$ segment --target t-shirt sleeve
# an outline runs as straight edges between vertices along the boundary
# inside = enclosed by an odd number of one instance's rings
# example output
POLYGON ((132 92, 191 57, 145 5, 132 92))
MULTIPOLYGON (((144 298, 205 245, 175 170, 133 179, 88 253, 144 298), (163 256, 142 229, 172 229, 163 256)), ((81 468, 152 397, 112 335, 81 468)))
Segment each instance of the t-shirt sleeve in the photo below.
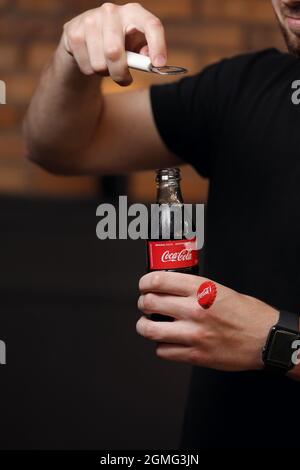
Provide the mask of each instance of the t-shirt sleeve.
POLYGON ((218 124, 218 76, 222 62, 209 66, 200 73, 193 76, 184 78, 174 83, 161 85, 153 85, 150 90, 150 94, 154 120, 160 135, 168 149, 186 162, 194 166, 199 173, 205 177, 211 177, 213 165, 212 159, 214 142, 215 142, 218 124))

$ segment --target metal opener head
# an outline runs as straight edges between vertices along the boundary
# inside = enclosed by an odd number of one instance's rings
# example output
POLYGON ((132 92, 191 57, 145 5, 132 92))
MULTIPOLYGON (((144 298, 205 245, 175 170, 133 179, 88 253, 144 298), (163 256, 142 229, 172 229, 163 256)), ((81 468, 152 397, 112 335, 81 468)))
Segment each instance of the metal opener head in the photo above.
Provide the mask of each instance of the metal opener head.
POLYGON ((161 75, 174 75, 185 74, 188 72, 186 68, 180 67, 172 66, 154 67, 151 63, 150 67, 150 71, 161 75))

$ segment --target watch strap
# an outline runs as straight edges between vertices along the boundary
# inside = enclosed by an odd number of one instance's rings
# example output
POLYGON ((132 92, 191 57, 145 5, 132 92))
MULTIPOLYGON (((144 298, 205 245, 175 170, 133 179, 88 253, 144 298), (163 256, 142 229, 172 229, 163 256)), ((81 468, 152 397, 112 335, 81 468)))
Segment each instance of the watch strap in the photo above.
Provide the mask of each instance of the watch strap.
MULTIPOLYGON (((290 332, 295 334, 295 339, 300 338, 299 327, 299 314, 289 312, 282 310, 279 313, 279 318, 278 322, 271 330, 271 331, 275 329, 279 330, 281 329, 285 331, 290 332)), ((265 371, 275 374, 285 375, 292 368, 286 368, 275 365, 266 361, 265 364, 265 371)), ((266 347, 265 349, 268 349, 268 341, 266 347)))
POLYGON ((283 311, 280 311, 279 320, 276 326, 296 333, 299 333, 299 317, 297 314, 285 311, 281 310, 283 311))

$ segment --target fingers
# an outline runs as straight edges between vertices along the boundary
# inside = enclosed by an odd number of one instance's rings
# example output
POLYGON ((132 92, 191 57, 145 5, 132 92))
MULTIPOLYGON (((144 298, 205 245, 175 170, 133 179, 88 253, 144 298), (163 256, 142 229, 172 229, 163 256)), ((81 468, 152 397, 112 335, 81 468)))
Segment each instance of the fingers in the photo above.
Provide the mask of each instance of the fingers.
POLYGON ((160 19, 152 14, 143 7, 141 5, 133 3, 134 4, 127 4, 121 12, 122 13, 123 23, 126 32, 134 27, 145 34, 146 39, 152 64, 158 67, 166 65, 167 59, 167 50, 164 27, 160 19))
POLYGON ((164 28, 161 22, 158 18, 154 17, 150 17, 145 24, 144 30, 146 38, 148 45, 150 58, 153 65, 157 67, 161 67, 166 65, 167 61, 167 49, 164 28))
POLYGON ((149 57, 149 48, 147 44, 146 46, 144 46, 141 48, 139 53, 142 55, 149 57))
POLYGON ((104 10, 102 24, 102 36, 104 56, 110 75, 115 82, 121 85, 127 85, 132 82, 132 78, 128 68, 125 50, 125 39, 120 16, 116 5, 110 5, 104 10))
POLYGON ((72 54, 74 58, 77 63, 79 68, 84 75, 90 75, 94 73, 89 59, 89 55, 85 39, 85 35, 83 30, 81 26, 75 27, 74 26, 70 27, 66 24, 64 39, 65 46, 68 52, 72 54))
POLYGON ((139 310, 148 315, 156 313, 172 317, 178 320, 183 319, 187 319, 193 316, 199 309, 196 303, 194 298, 190 297, 184 297, 172 296, 161 294, 147 293, 140 296, 138 302, 138 306, 139 310))
POLYGON ((138 334, 149 340, 160 343, 167 343, 178 344, 188 346, 191 344, 191 338, 193 334, 192 325, 190 325, 186 322, 181 321, 169 322, 155 322, 143 316, 139 320, 137 323, 136 328, 138 334))
POLYGON ((178 362, 189 363, 192 355, 192 348, 184 346, 162 343, 163 344, 159 344, 156 350, 156 353, 159 358, 164 360, 178 362))
POLYGON ((88 21, 89 25, 86 30, 86 42, 90 63, 92 68, 95 73, 100 73, 104 74, 109 71, 106 62, 102 45, 102 30, 101 25, 97 18, 91 16, 88 21))
POLYGON ((108 71, 114 81, 121 85, 128 85, 133 81, 127 63, 125 45, 128 39, 129 50, 134 50, 134 44, 139 40, 141 54, 150 56, 153 65, 162 66, 166 64, 167 58, 167 50, 164 29, 160 20, 140 5, 135 3, 129 3, 121 6, 105 2, 102 6, 86 12, 67 23, 64 27, 63 43, 66 51, 73 55, 82 73, 89 75, 93 73, 99 73, 105 76, 108 71))
POLYGON ((200 283, 205 281, 205 279, 198 276, 189 275, 178 273, 158 271, 157 272, 153 272, 146 275, 141 278, 139 285, 140 290, 142 294, 149 292, 167 294, 186 297, 189 296, 196 296, 198 287, 199 287, 200 283))

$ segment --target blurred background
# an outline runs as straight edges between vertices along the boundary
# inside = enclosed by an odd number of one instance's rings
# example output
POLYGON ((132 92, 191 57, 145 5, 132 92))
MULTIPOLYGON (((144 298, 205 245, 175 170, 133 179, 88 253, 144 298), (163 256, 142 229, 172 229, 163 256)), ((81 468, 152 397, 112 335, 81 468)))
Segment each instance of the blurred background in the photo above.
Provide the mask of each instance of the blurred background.
MULTIPOLYGON (((7 105, 0 105, 0 303, 0 339, 6 340, 8 364, 0 368, 0 448, 115 449, 175 449, 179 442, 190 369, 182 365, 163 363, 155 358, 154 349, 135 334, 137 289, 138 278, 145 272, 145 248, 143 243, 126 241, 99 242, 96 238, 96 206, 105 200, 114 200, 118 195, 127 193, 132 201, 155 201, 154 177, 152 172, 138 173, 125 177, 60 177, 51 175, 26 161, 21 131, 21 122, 42 70, 56 47, 64 23, 76 15, 101 3, 94 0, 0 0, 0 78, 7 84, 7 105)), ((269 0, 140 0, 142 4, 161 18, 166 26, 169 49, 169 64, 186 67, 192 75, 213 61, 239 53, 263 48, 283 46, 269 0)), ((183 169, 183 193, 186 201, 205 201, 208 183, 202 179, 189 167, 183 169)), ((136 72, 134 88, 145 87, 154 82, 162 83, 167 79, 136 72)), ((125 91, 106 78, 104 88, 106 93, 125 91)))
MULTIPOLYGON (((50 57, 57 44, 64 23, 74 16, 103 2, 92 0, 0 0, 0 78, 7 82, 7 106, 0 108, 0 191, 4 193, 62 196, 95 196, 101 189, 96 178, 63 178, 49 175, 24 160, 23 156, 24 152, 20 128, 21 119, 37 83, 41 70, 50 57)), ((166 28, 170 55, 169 60, 170 64, 181 65, 188 68, 191 74, 195 73, 205 66, 220 59, 237 53, 269 47, 282 47, 281 37, 274 19, 270 0, 142 0, 141 3, 161 18, 166 28)), ((153 175, 144 173, 130 176, 128 186, 133 199, 153 199, 153 175)), ((186 169, 184 178, 185 197, 198 200, 202 190, 202 184, 192 170, 186 169)), ((155 81, 161 83, 167 80, 138 72, 135 76, 134 88, 147 86, 155 81)), ((124 91, 107 78, 105 85, 105 92, 120 92, 124 91)), ((126 3, 118 0, 118 4, 126 3)))

